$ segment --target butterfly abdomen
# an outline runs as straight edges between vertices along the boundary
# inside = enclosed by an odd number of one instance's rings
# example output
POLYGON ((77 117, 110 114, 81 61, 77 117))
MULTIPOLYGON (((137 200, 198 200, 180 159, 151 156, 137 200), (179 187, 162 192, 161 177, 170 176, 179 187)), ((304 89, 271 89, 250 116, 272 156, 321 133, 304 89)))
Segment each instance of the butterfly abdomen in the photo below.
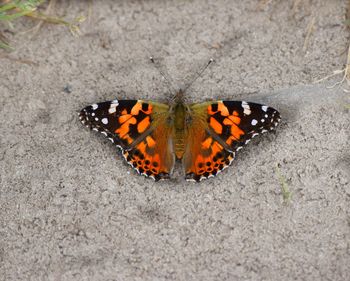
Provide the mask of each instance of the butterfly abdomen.
POLYGON ((186 108, 184 104, 180 102, 175 105, 174 110, 174 118, 173 122, 174 130, 174 134, 173 138, 174 142, 174 148, 175 154, 177 159, 182 159, 184 153, 185 143, 185 124, 186 108))
POLYGON ((185 145, 185 140, 184 131, 183 129, 181 130, 175 130, 174 139, 174 148, 177 160, 178 159, 182 159, 184 153, 185 145))

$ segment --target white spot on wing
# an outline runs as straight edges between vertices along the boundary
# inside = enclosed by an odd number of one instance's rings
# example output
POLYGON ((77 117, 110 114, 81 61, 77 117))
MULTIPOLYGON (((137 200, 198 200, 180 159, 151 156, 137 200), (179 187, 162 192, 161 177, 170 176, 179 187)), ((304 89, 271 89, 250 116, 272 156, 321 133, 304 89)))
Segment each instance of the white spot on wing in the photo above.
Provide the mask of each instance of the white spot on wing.
POLYGON ((107 118, 103 118, 101 121, 102 123, 106 125, 107 123, 108 125, 108 119, 107 118))
POLYGON ((95 110, 99 107, 98 106, 97 104, 93 104, 91 105, 93 110, 95 110))
POLYGON ((264 105, 263 107, 262 105, 262 109, 265 113, 266 112, 268 107, 264 105))
POLYGON ((108 111, 111 115, 112 114, 116 112, 116 107, 113 107, 111 106, 108 111))
POLYGON ((255 126, 258 122, 256 119, 254 119, 251 121, 251 125, 255 126))
POLYGON ((197 182, 195 180, 191 178, 187 178, 186 181, 191 182, 197 182))
POLYGON ((118 100, 113 100, 111 103, 110 107, 108 111, 111 115, 112 114, 116 112, 116 107, 120 106, 119 105, 119 104, 118 100))
POLYGON ((243 101, 242 102, 242 106, 244 110, 243 114, 244 113, 246 115, 250 115, 251 113, 250 107, 247 102, 243 101))

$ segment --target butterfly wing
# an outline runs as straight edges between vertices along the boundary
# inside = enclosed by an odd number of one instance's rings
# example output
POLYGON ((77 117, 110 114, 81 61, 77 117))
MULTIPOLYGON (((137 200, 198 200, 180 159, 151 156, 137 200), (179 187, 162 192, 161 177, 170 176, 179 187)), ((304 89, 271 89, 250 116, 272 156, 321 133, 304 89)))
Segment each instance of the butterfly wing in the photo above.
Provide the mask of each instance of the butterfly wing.
POLYGON ((186 179, 198 181, 215 175, 228 166, 229 166, 234 158, 235 152, 241 148, 246 144, 254 137, 261 133, 271 130, 276 127, 280 120, 280 116, 278 111, 270 107, 264 105, 239 101, 218 101, 189 105, 192 123, 188 126, 187 133, 187 145, 184 156, 183 161, 185 167, 186 179))
POLYGON ((186 145, 184 154, 182 160, 186 175, 186 180, 193 181, 201 181, 202 179, 209 178, 216 175, 225 168, 230 165, 234 157, 234 153, 229 151, 212 135, 207 131, 208 125, 205 119, 194 117, 192 124, 188 127, 186 137, 186 145))
POLYGON ((126 161, 139 173, 157 180, 168 177, 171 172, 174 165, 174 156, 171 139, 172 128, 166 124, 169 114, 169 106, 165 104, 139 100, 114 100, 112 101, 99 103, 88 106, 81 110, 79 117, 82 123, 91 129, 100 132, 121 148, 126 161))

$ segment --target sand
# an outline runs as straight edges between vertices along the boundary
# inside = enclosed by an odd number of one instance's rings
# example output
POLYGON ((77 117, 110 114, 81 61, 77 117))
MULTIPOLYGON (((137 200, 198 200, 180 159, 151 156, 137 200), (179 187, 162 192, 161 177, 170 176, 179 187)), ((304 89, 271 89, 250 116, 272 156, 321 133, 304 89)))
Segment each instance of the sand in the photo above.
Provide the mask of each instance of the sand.
POLYGON ((55 13, 71 19, 79 15, 91 15, 81 28, 82 35, 76 39, 62 26, 44 25, 33 38, 31 33, 20 34, 35 24, 24 20, 17 21, 14 35, 8 34, 17 50, 0 59, 0 280, 350 280, 350 201, 349 94, 340 86, 328 88, 342 76, 318 84, 314 82, 345 66, 349 34, 343 23, 345 16, 345 1, 303 1, 293 8, 293 1, 271 1, 259 6, 258 1, 104 1, 94 2, 90 9, 87 2, 56 3, 55 13), (175 88, 183 87, 212 57, 216 60, 187 92, 187 102, 215 99, 245 100, 265 103, 279 109, 283 119, 276 131, 257 138, 239 152, 233 165, 215 178, 198 183, 186 183, 178 168, 171 181, 154 182, 138 175, 126 164, 114 146, 101 135, 91 132, 79 123, 77 112, 88 104, 114 99, 149 99, 165 102, 172 99, 164 80, 147 58, 153 55, 163 71, 170 75, 175 88), (290 200, 285 202, 282 191, 284 184, 292 194, 290 200))

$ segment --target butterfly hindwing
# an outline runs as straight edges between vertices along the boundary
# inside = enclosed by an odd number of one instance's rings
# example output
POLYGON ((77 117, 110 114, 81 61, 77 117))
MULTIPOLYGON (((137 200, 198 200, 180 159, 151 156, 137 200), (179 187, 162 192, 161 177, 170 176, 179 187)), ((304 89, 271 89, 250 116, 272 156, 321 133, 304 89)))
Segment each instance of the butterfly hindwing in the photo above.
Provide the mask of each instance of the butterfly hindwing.
POLYGON ((188 127, 187 149, 183 161, 185 165, 186 179, 198 181, 214 176, 230 164, 234 157, 235 152, 241 148, 250 141, 250 139, 261 133, 271 130, 276 126, 280 120, 280 114, 274 109, 264 105, 239 101, 217 101, 190 105, 193 123, 188 127))
POLYGON ((126 161, 141 174, 158 179, 167 177, 174 164, 171 142, 171 128, 168 127, 165 121, 169 113, 169 105, 158 103, 139 100, 114 100, 112 101, 93 104, 82 109, 79 116, 82 123, 91 129, 100 132, 121 148, 126 161))
POLYGON ((138 171, 138 173, 152 178, 157 181, 161 179, 167 179, 172 171, 175 161, 175 153, 174 155, 171 136, 172 132, 172 128, 167 125, 166 118, 162 118, 157 124, 151 132, 131 149, 123 151, 123 154, 127 162, 138 171))
POLYGON ((198 181, 215 176, 224 169, 229 166, 234 158, 234 153, 227 150, 211 135, 205 130, 206 124, 196 121, 194 125, 189 127, 187 138, 187 144, 183 159, 182 160, 184 167, 187 181, 198 181))

